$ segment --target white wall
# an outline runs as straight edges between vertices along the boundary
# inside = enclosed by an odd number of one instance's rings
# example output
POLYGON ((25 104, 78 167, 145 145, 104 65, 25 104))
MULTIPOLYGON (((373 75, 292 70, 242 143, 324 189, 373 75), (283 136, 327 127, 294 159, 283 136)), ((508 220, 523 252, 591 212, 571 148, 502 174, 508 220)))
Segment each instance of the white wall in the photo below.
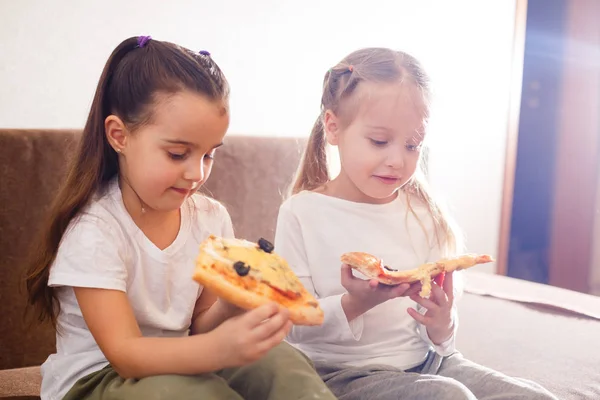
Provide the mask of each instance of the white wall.
POLYGON ((470 250, 496 254, 498 243, 512 36, 515 0, 484 2, 476 0, 396 0, 392 1, 328 0, 287 1, 283 0, 218 0, 206 1, 110 0, 68 1, 0 0, 0 127, 78 128, 83 125, 98 77, 109 52, 125 37, 144 34, 178 43, 193 49, 208 49, 224 70, 233 87, 231 133, 247 134, 307 135, 317 114, 323 73, 347 53, 362 46, 386 46, 410 51, 423 61, 433 78, 437 95, 437 113, 432 123, 432 152, 431 173, 434 186, 445 194, 467 234, 470 250))

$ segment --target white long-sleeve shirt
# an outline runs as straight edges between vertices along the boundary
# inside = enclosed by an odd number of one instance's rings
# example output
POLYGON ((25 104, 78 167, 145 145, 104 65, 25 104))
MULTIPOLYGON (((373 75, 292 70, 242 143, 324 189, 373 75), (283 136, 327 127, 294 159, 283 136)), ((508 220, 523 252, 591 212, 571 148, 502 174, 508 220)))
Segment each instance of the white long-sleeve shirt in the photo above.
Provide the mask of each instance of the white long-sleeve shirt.
MULTIPOLYGON (((313 192, 305 191, 289 198, 280 206, 275 239, 275 251, 285 258, 304 285, 318 300, 325 314, 324 323, 316 327, 294 326, 286 339, 315 361, 324 361, 358 366, 377 363, 390 365, 403 369, 415 367, 424 361, 429 350, 433 349, 441 355, 447 355, 454 351, 454 335, 446 342, 436 347, 430 340, 425 327, 414 320, 407 312, 408 307, 417 308, 417 304, 407 297, 393 299, 379 305, 348 323, 341 304, 341 297, 346 291, 341 284, 341 255, 346 252, 359 251, 367 252, 382 258, 387 266, 401 270, 411 269, 425 262, 434 261, 441 257, 435 236, 433 221, 425 207, 414 201, 410 202, 420 221, 408 210, 405 197, 401 195, 392 202, 385 204, 370 204, 353 202, 313 192)), ((454 311, 454 325, 456 330, 458 320, 454 311)))

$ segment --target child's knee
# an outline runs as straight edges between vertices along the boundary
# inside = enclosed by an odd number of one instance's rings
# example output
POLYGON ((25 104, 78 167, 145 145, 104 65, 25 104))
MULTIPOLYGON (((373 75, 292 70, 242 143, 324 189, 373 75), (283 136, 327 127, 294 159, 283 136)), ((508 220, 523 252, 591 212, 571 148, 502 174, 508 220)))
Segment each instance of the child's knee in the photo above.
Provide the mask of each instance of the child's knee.
MULTIPOLYGON (((220 399, 240 399, 227 385, 223 380, 212 374, 206 374, 197 376, 173 375, 163 375, 153 376, 141 379, 133 384, 125 393, 124 398, 151 400, 168 400, 173 399, 188 400, 197 399, 199 394, 201 398, 213 400, 220 399)), ((127 381, 123 384, 127 386, 127 381)))
POLYGON ((523 398, 529 400, 558 400, 558 398, 552 394, 547 390, 541 386, 536 385, 531 388, 527 390, 523 394, 523 398))
POLYGON ((308 358, 287 343, 282 343, 273 349, 261 359, 247 366, 223 371, 219 374, 228 381, 230 385, 240 393, 245 393, 245 398, 278 399, 324 399, 331 400, 336 399, 319 376, 308 358))
POLYGON ((422 383, 420 389, 423 391, 418 393, 420 397, 414 397, 417 398, 427 398, 443 400, 476 400, 475 396, 465 385, 458 381, 450 378, 441 377, 437 376, 436 379, 417 381, 417 383, 422 383))
POLYGON ((534 400, 558 400, 558 398, 551 393, 545 388, 541 385, 535 382, 525 379, 519 378, 518 380, 523 383, 527 386, 526 393, 524 393, 524 398, 534 400))
POLYGON ((301 352, 292 346, 285 342, 283 342, 269 351, 262 359, 257 362, 257 364, 277 372, 284 372, 280 370, 292 367, 297 368, 314 370, 314 366, 311 360, 301 352))
POLYGON ((456 381, 452 383, 446 383, 444 386, 443 391, 438 398, 441 399, 446 399, 451 400, 457 399, 472 400, 476 400, 476 398, 472 392, 466 387, 461 383, 456 381))

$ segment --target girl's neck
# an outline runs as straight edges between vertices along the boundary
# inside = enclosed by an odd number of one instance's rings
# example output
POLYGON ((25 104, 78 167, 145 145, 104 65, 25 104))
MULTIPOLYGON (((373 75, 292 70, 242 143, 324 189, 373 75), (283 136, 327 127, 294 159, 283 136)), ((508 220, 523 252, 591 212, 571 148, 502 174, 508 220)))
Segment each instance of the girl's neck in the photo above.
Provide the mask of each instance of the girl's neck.
POLYGON ((119 178, 119 183, 123 203, 126 210, 136 225, 150 241, 154 243, 161 250, 166 248, 174 241, 178 234, 181 223, 181 214, 180 209, 166 211, 162 211, 153 209, 144 203, 125 180, 119 178))

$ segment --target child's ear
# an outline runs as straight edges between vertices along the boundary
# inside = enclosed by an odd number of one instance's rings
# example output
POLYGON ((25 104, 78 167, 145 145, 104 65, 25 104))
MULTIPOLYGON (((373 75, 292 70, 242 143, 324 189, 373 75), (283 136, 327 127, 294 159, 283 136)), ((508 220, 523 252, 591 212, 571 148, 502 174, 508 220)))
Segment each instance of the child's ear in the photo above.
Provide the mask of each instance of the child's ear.
POLYGON ((118 153, 124 153, 127 144, 128 136, 128 132, 122 120, 118 117, 114 115, 109 115, 105 120, 105 133, 108 141, 111 146, 118 153))
POLYGON ((326 110, 323 119, 323 123, 325 135, 328 143, 335 146, 338 145, 339 140, 340 128, 340 122, 338 117, 330 110, 326 110))

